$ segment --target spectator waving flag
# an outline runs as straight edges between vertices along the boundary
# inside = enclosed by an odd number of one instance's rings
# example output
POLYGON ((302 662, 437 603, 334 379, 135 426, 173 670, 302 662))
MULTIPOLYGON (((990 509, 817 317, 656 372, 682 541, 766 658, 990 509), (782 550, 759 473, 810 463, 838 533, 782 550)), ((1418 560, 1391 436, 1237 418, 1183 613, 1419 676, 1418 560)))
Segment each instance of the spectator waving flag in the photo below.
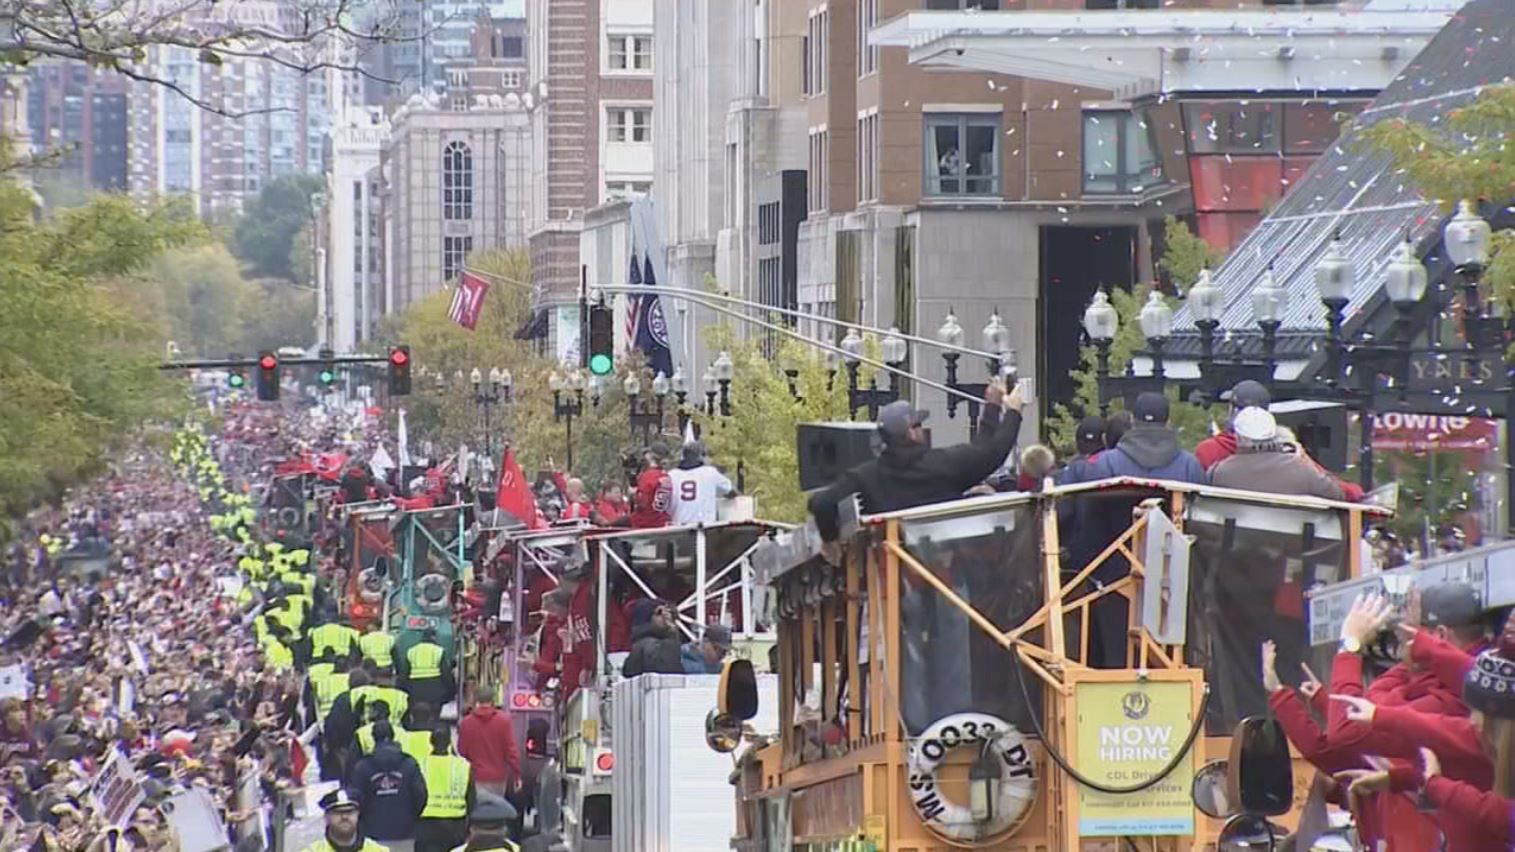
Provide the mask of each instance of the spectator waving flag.
POLYGON ((448 315, 453 322, 462 327, 471 330, 475 328, 482 310, 482 306, 490 286, 488 281, 472 272, 464 271, 461 275, 450 305, 448 315))
POLYGON ((635 335, 629 339, 646 355, 648 366, 653 374, 661 373, 666 376, 671 376, 673 372, 668 326, 656 288, 655 273, 649 256, 644 258, 645 267, 642 283, 649 289, 641 294, 634 306, 636 317, 635 335))

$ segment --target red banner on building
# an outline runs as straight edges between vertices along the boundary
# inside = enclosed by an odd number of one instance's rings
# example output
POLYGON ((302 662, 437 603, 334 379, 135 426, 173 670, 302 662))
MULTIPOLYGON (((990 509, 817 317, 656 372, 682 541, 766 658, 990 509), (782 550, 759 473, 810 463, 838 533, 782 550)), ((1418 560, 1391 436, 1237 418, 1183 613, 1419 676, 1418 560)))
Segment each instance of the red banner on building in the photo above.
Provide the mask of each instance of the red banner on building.
POLYGON ((1486 418, 1428 415, 1395 412, 1375 416, 1373 449, 1423 452, 1437 450, 1472 451, 1483 452, 1495 449, 1498 444, 1498 420, 1486 418))
POLYGON ((448 314, 450 319, 459 326, 471 330, 475 328, 490 286, 488 281, 473 273, 465 271, 461 275, 450 305, 448 314))

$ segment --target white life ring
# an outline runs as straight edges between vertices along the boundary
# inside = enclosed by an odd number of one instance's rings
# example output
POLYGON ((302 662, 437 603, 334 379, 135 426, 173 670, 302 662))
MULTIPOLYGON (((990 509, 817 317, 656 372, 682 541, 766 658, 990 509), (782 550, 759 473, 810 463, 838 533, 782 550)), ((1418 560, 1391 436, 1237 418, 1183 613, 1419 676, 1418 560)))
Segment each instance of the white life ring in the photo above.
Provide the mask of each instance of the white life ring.
POLYGON ((1003 834, 1014 828, 1028 814, 1035 799, 1037 786, 1033 759, 1024 739, 1014 726, 992 715, 976 713, 958 713, 943 718, 930 725, 910 747, 908 759, 907 784, 912 803, 921 822, 934 833, 948 840, 974 842, 1003 834), (993 807, 992 818, 986 823, 976 823, 967 805, 955 802, 941 795, 937 783, 937 771, 954 747, 988 743, 1000 766, 999 796, 993 807))

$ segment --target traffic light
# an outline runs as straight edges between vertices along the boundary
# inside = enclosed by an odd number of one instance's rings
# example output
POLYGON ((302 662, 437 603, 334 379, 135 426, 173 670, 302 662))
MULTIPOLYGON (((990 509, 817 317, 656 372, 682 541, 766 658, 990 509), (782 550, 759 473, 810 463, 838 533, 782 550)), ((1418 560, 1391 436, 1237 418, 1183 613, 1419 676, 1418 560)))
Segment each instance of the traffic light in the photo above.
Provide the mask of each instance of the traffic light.
POLYGON ((330 348, 323 347, 319 353, 323 362, 317 374, 318 383, 323 387, 329 387, 335 383, 337 376, 336 368, 332 361, 334 354, 330 348))
POLYGON ((237 390, 244 389, 246 382, 246 376, 240 368, 233 368, 228 372, 227 384, 230 389, 237 390))
POLYGON ((614 331, 612 310, 607 306, 596 304, 589 307, 588 338, 588 368, 591 374, 603 376, 612 373, 614 369, 614 331))
POLYGON ((400 345, 392 348, 389 353, 388 366, 389 392, 391 396, 409 395, 411 391, 411 362, 409 346, 400 345))
POLYGON ((276 353, 265 351, 259 354, 257 365, 257 396, 259 400, 268 401, 274 401, 279 399, 280 382, 279 377, 279 361, 276 353))

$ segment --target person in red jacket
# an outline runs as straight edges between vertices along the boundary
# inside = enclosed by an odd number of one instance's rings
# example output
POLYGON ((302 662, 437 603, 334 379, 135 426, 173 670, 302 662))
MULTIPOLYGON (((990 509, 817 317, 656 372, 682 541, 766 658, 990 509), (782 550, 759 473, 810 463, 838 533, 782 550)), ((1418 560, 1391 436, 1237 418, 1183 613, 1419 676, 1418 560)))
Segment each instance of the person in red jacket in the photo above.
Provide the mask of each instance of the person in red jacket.
MULTIPOLYGON (((1194 453, 1204 470, 1210 472, 1220 462, 1236 454, 1237 450, 1237 439, 1231 423, 1237 413, 1248 407, 1257 407, 1267 410, 1271 402, 1270 391, 1262 384, 1254 380, 1243 380, 1221 396, 1232 404, 1226 427, 1223 431, 1200 442, 1196 447, 1194 453)), ((1360 502, 1365 495, 1361 486, 1336 477, 1347 502, 1360 502)))
POLYGON ((539 632, 537 653, 532 663, 536 691, 541 692, 547 688, 550 679, 559 675, 563 654, 563 635, 566 631, 570 595, 566 590, 556 589, 542 597, 542 605, 545 612, 545 617, 539 632))
POLYGON ((629 508, 626 501, 622 484, 612 482, 605 485, 599 498, 595 503, 591 517, 596 525, 607 527, 620 525, 629 515, 629 508))
POLYGON ((667 526, 670 522, 670 514, 672 507, 672 482, 663 464, 669 453, 667 445, 660 442, 654 442, 644 455, 644 468, 637 478, 632 511, 630 517, 630 526, 634 528, 651 528, 667 526))
POLYGON ((1405 789, 1404 775, 1410 774, 1437 808, 1449 852, 1515 849, 1515 619, 1509 620, 1496 647, 1481 653, 1465 676, 1462 695, 1471 712, 1468 719, 1453 719, 1394 708, 1381 708, 1360 698, 1332 696, 1347 707, 1348 714, 1386 733, 1421 744, 1418 750, 1422 764, 1419 772, 1365 775, 1352 780, 1352 790, 1361 787, 1405 789))
POLYGON ((573 520, 589 520, 592 513, 592 505, 585 494, 583 481, 575 476, 566 480, 563 493, 565 503, 563 511, 560 516, 560 520, 566 521, 573 520))
POLYGON ((520 776, 520 759, 514 737, 514 727, 508 714, 487 702, 475 706, 459 725, 458 751, 470 764, 476 787, 502 797, 506 796, 515 788, 520 776))
MULTIPOLYGON (((1361 651, 1383 631, 1394 611, 1387 601, 1376 597, 1358 598, 1343 625, 1343 647, 1333 663, 1330 694, 1363 697, 1376 704, 1451 716, 1467 715, 1460 698, 1462 675, 1473 659, 1466 649, 1481 649, 1483 630, 1480 606, 1475 591, 1463 583, 1445 583, 1427 590, 1411 607, 1411 620, 1420 622, 1423 630, 1406 632, 1421 639, 1409 645, 1419 646, 1418 657, 1390 668, 1363 690, 1363 663, 1361 651)), ((1375 735, 1370 726, 1351 720, 1341 704, 1331 705, 1312 678, 1300 691, 1283 688, 1274 669, 1272 648, 1264 646, 1264 686, 1268 690, 1270 707, 1301 755, 1327 775, 1363 770, 1372 755, 1409 761, 1415 758, 1415 745, 1375 735), (1316 723, 1305 700, 1328 722, 1324 729, 1316 723)), ((1390 850, 1418 850, 1435 829, 1406 796, 1387 794, 1360 803, 1357 811, 1359 832, 1366 840, 1387 839, 1390 850)))
POLYGON ((568 557, 559 564, 558 572, 560 587, 569 593, 568 613, 564 630, 563 651, 560 681, 561 702, 565 705, 587 677, 593 675, 596 659, 594 624, 597 617, 595 606, 593 572, 588 563, 573 557, 568 557))

